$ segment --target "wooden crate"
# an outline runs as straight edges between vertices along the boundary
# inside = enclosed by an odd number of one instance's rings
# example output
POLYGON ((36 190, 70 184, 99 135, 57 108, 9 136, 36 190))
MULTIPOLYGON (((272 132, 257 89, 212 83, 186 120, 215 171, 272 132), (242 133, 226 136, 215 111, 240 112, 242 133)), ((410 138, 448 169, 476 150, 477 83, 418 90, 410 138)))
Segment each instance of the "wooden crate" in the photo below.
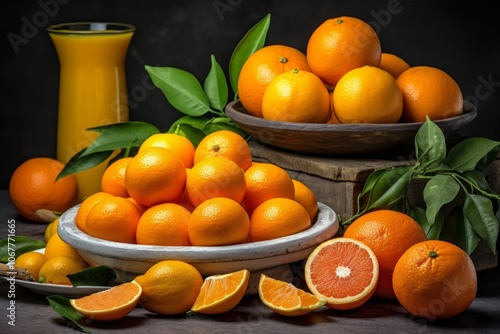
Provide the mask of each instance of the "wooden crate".
MULTIPOLYGON (((357 198, 362 189, 366 179, 374 170, 399 166, 405 166, 412 165, 414 161, 408 158, 408 154, 393 158, 346 158, 309 156, 288 152, 265 145, 255 140, 250 140, 250 147, 255 161, 268 162, 275 164, 287 170, 291 177, 301 181, 313 190, 318 200, 332 208, 342 220, 346 220, 357 212, 357 198)), ((482 242, 471 256, 478 270, 495 267, 498 261, 497 257, 482 242)), ((500 192, 500 159, 497 159, 484 173, 492 189, 496 192, 500 192)), ((409 189, 408 197, 413 201, 421 201, 422 188, 415 186, 409 189)))

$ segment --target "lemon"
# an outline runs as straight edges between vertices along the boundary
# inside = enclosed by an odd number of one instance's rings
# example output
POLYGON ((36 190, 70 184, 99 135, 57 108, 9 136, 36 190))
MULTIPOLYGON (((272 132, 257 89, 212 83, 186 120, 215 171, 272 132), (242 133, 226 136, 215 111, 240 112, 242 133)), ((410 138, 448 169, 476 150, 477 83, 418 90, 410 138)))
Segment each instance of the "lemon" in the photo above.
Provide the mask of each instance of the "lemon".
POLYGON ((190 310, 193 304, 194 304, 203 284, 203 278, 197 269, 192 265, 182 261, 172 260, 165 260, 157 263, 147 270, 146 273, 135 278, 135 281, 141 285, 142 289, 142 295, 139 302, 142 307, 151 312, 163 315, 175 315, 184 313, 190 310))
POLYGON ((47 257, 50 258, 57 256, 66 256, 82 260, 84 260, 78 252, 76 248, 73 247, 60 238, 60 236, 56 233, 50 238, 46 245, 45 252, 44 252, 47 257))
POLYGON ((17 268, 21 268, 26 269, 35 280, 38 280, 39 275, 39 271, 42 266, 48 259, 44 254, 35 251, 31 251, 22 254, 16 258, 14 265, 17 268))
POLYGON ((73 285, 67 276, 67 275, 76 273, 85 269, 88 267, 87 263, 83 260, 70 257, 66 256, 56 256, 48 259, 41 267, 39 273, 38 281, 41 283, 46 283, 66 285, 73 285))

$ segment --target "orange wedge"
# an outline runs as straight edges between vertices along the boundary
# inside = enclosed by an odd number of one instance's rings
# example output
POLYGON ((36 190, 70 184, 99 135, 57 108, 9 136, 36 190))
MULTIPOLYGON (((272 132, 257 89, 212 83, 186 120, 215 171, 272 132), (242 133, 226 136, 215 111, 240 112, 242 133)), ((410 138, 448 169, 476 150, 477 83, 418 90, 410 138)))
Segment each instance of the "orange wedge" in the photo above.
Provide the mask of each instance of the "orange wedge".
POLYGON ((275 312, 282 315, 291 317, 304 315, 326 304, 326 299, 314 295, 296 287, 293 284, 269 277, 264 274, 261 274, 258 289, 260 298, 264 304, 275 312))
POLYGON ((234 308, 239 303, 243 297, 249 284, 250 274, 248 270, 245 269, 225 274, 207 276, 204 281, 199 294, 194 304, 191 309, 192 311, 203 314, 219 314, 227 312, 234 308))
POLYGON ((305 275, 306 283, 312 293, 326 299, 326 305, 333 309, 342 310, 354 309, 365 303, 374 294, 378 281, 379 271, 379 267, 377 259, 373 251, 363 243, 353 239, 344 237, 337 237, 324 242, 316 247, 307 259, 305 266, 305 275))
POLYGON ((103 291, 97 292, 87 296, 76 299, 70 299, 70 303, 76 311, 88 318, 100 321, 112 321, 120 319, 124 317, 132 311, 136 306, 142 293, 142 289, 140 285, 134 281, 130 282, 126 282, 103 291))

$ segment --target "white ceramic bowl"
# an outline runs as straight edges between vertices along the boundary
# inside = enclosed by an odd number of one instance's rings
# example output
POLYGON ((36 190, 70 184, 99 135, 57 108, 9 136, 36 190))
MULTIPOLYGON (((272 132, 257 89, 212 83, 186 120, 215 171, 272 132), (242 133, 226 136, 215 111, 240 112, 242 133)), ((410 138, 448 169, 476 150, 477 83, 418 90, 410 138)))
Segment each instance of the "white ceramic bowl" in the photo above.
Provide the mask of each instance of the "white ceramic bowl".
POLYGON ((322 203, 318 203, 319 209, 317 219, 309 229, 292 235, 268 241, 254 242, 236 245, 204 247, 198 246, 154 246, 120 243, 93 237, 83 232, 76 226, 75 218, 79 205, 73 207, 64 213, 60 218, 58 226, 58 232, 61 238, 69 244, 77 249, 82 256, 93 265, 105 265, 115 270, 118 280, 125 281, 130 280, 145 272, 153 265, 161 260, 172 259, 185 261, 196 267, 203 276, 226 273, 246 268, 252 273, 264 271, 293 263, 305 259, 317 245, 335 236, 339 227, 338 218, 334 210, 322 203))

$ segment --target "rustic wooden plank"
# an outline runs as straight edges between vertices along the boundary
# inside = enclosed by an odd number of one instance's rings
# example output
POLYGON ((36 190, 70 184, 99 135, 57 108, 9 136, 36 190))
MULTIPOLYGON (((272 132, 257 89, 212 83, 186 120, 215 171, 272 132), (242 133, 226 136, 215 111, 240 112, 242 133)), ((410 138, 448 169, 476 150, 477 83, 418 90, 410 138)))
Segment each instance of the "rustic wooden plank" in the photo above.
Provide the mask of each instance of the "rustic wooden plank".
POLYGON ((249 142, 254 159, 261 161, 268 161, 287 169, 319 176, 329 180, 340 181, 364 182, 371 172, 377 169, 388 168, 395 166, 406 166, 413 163, 406 157, 400 156, 396 158, 384 158, 380 159, 372 158, 353 158, 331 157, 309 156, 299 154, 285 151, 263 144, 255 140, 249 142))

